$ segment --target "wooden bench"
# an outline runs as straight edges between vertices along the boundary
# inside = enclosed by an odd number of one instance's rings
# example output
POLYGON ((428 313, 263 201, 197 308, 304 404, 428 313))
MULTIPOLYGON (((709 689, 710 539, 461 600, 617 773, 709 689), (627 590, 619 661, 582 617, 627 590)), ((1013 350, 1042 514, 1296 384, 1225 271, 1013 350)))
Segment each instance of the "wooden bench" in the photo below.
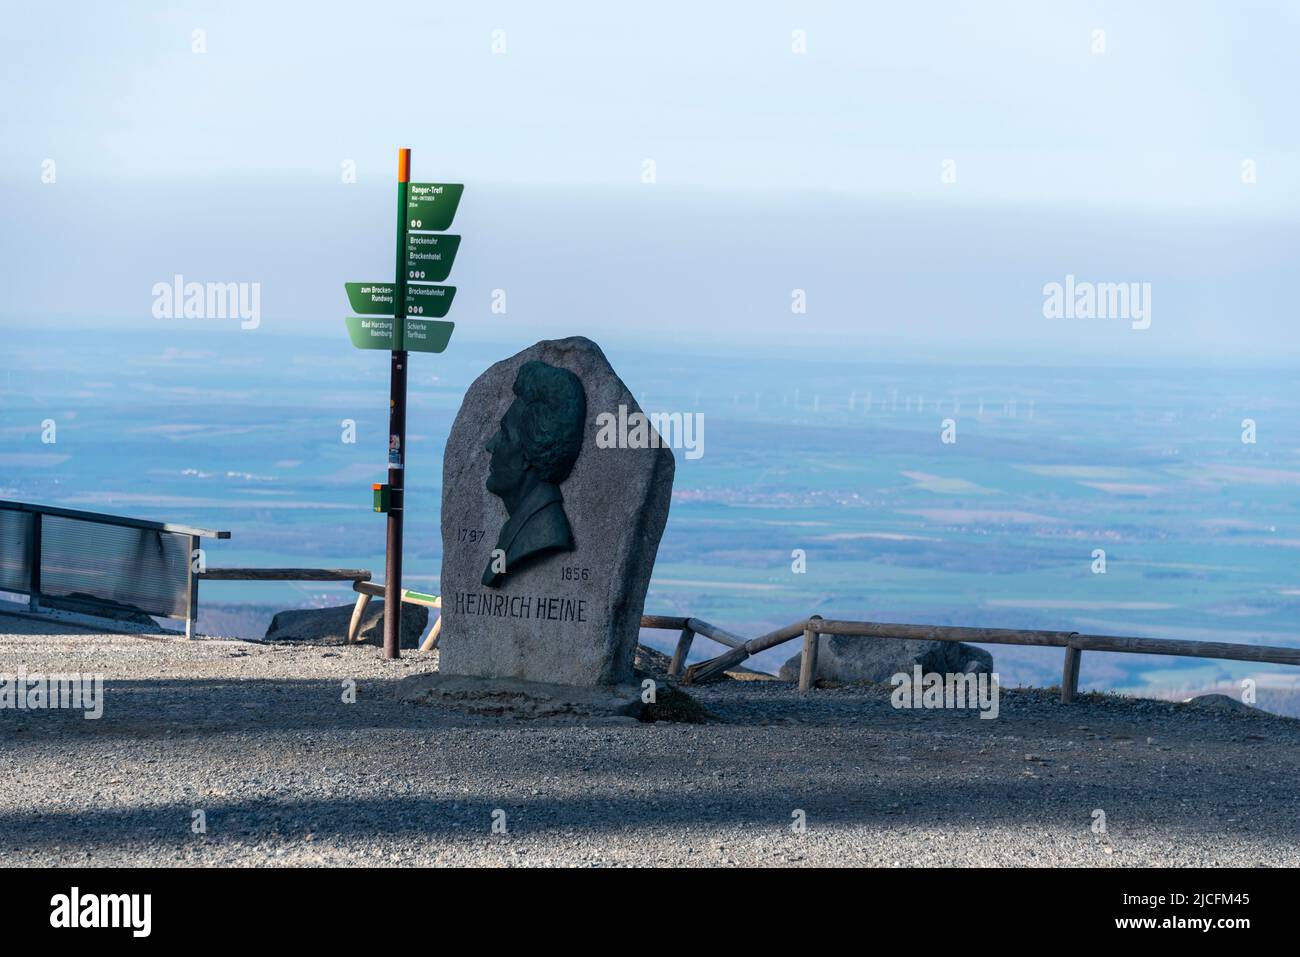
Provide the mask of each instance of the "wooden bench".
MULTIPOLYGON (((384 586, 368 581, 357 580, 353 586, 358 595, 348 632, 348 643, 354 643, 357 639, 362 617, 371 597, 384 597, 384 586)), ((402 602, 438 609, 442 607, 441 597, 403 589, 400 597, 402 602)), ((436 648, 441 629, 442 619, 440 614, 428 636, 420 646, 419 651, 428 651, 436 648)))
MULTIPOLYGON (((355 586, 369 582, 372 574, 369 570, 359 569, 279 568, 246 568, 210 568, 198 574, 199 580, 250 581, 352 581, 355 586)), ((359 622, 360 610, 355 608, 349 633, 349 641, 354 640, 353 631, 359 622)))
MULTIPOLYGON (((198 575, 198 579, 235 581, 352 581, 354 590, 358 593, 350 621, 347 636, 348 643, 356 643, 364 613, 372 597, 384 597, 384 587, 371 581, 372 574, 369 570, 361 569, 267 568, 210 568, 198 575)), ((401 602, 439 609, 442 603, 440 597, 405 589, 401 593, 401 602)), ((436 648, 442 622, 441 615, 420 647, 421 652, 436 648)))

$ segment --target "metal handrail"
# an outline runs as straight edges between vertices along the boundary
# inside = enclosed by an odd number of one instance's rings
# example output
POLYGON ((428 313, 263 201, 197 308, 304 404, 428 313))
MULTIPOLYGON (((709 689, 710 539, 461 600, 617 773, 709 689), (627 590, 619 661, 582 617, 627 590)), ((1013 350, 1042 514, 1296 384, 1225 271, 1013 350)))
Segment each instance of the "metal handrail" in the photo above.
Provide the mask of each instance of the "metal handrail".
POLYGON ((0 500, 0 510, 18 511, 104 524, 148 530, 169 532, 193 536, 221 539, 229 539, 232 533, 227 530, 213 530, 171 523, 166 523, 96 512, 5 500, 0 500))
MULTIPOLYGON (((206 529, 188 525, 154 521, 91 511, 0 499, 0 512, 26 513, 32 517, 26 544, 29 556, 30 579, 25 590, 29 597, 29 611, 40 612, 43 591, 42 564, 43 519, 47 517, 106 527, 124 528, 188 538, 189 559, 186 563, 186 596, 184 614, 186 636, 192 638, 197 617, 198 575, 193 558, 199 551, 200 538, 230 539, 230 531, 206 529)), ((183 616, 171 610, 163 616, 175 618, 183 616)))

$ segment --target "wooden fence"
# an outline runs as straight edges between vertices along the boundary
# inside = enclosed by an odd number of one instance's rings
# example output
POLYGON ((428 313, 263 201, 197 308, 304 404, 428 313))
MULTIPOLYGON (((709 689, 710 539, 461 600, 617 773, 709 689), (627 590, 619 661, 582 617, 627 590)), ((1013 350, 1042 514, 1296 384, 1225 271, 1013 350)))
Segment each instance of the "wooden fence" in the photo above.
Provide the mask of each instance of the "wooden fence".
POLYGON ((699 683, 717 678, 752 655, 803 636, 799 688, 805 692, 814 688, 819 635, 833 635, 918 640, 1056 647, 1065 649, 1061 694, 1062 703, 1070 703, 1077 694, 1080 662, 1082 651, 1151 654, 1300 665, 1300 648, 1170 639, 1082 634, 1077 632, 900 624, 831 619, 815 615, 747 641, 700 619, 659 616, 642 616, 642 628, 681 631, 670 665, 670 677, 681 675, 684 684, 699 683), (730 651, 682 670, 697 633, 726 646, 730 651))

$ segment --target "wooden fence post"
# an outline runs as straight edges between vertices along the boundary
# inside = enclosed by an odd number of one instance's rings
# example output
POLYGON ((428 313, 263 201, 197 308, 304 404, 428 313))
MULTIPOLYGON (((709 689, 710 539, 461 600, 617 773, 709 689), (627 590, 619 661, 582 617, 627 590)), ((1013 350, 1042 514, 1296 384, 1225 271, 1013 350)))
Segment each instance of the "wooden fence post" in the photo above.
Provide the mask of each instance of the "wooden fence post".
POLYGON ((349 644, 354 643, 358 640, 360 625, 372 596, 365 592, 359 592, 351 616, 346 640, 349 644))
POLYGON ((695 632, 689 625, 684 625, 680 633, 679 638, 672 657, 667 676, 675 678, 680 675, 688 657, 692 645, 695 632))
POLYGON ((1060 699, 1062 704, 1070 704, 1077 693, 1081 655, 1081 649, 1072 646, 1066 648, 1065 653, 1060 699))
POLYGON ((418 651, 425 652, 431 651, 437 648, 443 621, 440 610, 439 616, 421 646, 418 651))
POLYGON ((819 638, 819 634, 815 629, 816 624, 822 620, 821 615, 814 615, 809 618, 804 631, 803 647, 800 668, 799 689, 801 693, 809 691, 814 685, 816 678, 819 638))

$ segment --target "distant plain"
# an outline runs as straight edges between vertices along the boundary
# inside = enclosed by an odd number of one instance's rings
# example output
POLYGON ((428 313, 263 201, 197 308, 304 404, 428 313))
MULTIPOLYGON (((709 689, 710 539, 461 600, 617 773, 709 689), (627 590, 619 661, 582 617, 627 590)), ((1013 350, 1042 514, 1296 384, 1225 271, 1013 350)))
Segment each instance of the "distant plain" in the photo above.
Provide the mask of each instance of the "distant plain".
MULTIPOLYGON (((610 348, 612 362, 646 410, 705 414, 704 455, 690 460, 679 449, 674 501, 646 607, 648 613, 695 615, 747 636, 817 613, 882 621, 1040 628, 1287 645, 1300 645, 1300 394, 1293 372, 1220 368, 1129 369, 728 359, 610 348), (1242 443, 1245 418, 1256 421, 1257 442, 1242 443), (941 441, 944 419, 954 420, 956 442, 941 441), (1105 574, 1095 572, 1097 548, 1105 551, 1105 574)), ((383 569, 384 522, 370 511, 370 482, 383 480, 387 362, 348 347, 339 321, 337 335, 290 338, 226 330, 161 339, 145 333, 38 333, 11 346, 0 374, 0 496, 231 529, 231 541, 208 543, 209 564, 340 565, 383 569), (45 419, 57 423, 55 443, 40 440, 45 419), (356 423, 356 443, 342 442, 347 419, 356 423)), ((412 364, 406 584, 436 592, 441 554, 438 529, 442 448, 461 397, 474 377, 506 352, 473 342, 412 364)), ((1258 678, 1262 684, 1291 685, 1287 669, 1191 659, 1089 654, 1083 658, 1083 687, 1163 692, 1258 678)), ((222 583, 203 586, 201 630, 257 639, 276 608, 343 603, 346 586, 222 583)), ((1058 682, 1060 652, 999 646, 992 649, 1004 686, 1058 682)), ((750 663, 773 672, 796 649, 787 644, 750 663)), ((646 642, 667 648, 672 635, 646 632, 646 642)))

